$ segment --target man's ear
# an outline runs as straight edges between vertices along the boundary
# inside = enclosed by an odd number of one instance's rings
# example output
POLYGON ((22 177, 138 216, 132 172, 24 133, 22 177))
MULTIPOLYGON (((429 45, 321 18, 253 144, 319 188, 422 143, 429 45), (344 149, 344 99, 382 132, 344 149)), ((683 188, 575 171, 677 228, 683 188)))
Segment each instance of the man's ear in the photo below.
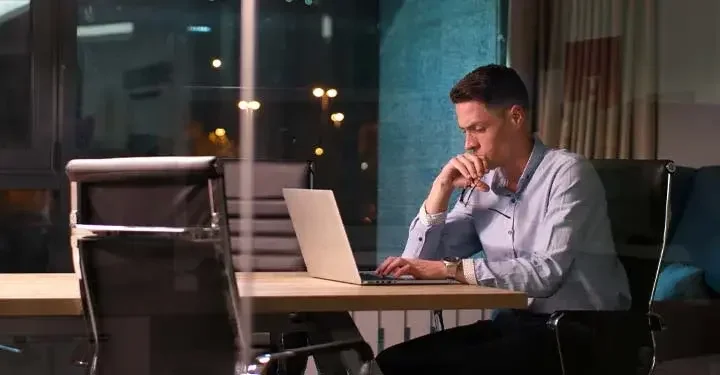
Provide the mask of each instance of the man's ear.
POLYGON ((520 127, 524 127, 526 118, 526 112, 521 106, 517 105, 513 105, 513 106, 509 108, 508 113, 509 120, 516 126, 520 127))

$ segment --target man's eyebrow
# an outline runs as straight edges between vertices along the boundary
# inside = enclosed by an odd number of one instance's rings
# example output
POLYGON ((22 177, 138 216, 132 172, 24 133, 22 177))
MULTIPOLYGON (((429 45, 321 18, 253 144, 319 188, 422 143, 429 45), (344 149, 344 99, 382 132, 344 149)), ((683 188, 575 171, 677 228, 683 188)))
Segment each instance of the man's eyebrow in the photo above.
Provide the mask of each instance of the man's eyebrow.
POLYGON ((460 125, 457 126, 462 130, 473 127, 480 126, 485 126, 486 124, 485 122, 481 121, 474 121, 464 126, 460 125))

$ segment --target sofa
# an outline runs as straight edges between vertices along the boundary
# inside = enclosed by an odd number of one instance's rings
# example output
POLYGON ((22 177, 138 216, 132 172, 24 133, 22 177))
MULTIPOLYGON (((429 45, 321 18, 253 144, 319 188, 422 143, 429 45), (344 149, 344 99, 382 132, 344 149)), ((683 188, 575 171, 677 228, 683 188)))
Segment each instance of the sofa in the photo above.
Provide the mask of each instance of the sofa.
POLYGON ((668 375, 673 374, 720 374, 720 165, 697 168, 679 167, 673 177, 671 196, 671 218, 664 260, 653 300, 652 310, 662 316, 666 328, 656 336, 657 365, 654 374, 668 375))

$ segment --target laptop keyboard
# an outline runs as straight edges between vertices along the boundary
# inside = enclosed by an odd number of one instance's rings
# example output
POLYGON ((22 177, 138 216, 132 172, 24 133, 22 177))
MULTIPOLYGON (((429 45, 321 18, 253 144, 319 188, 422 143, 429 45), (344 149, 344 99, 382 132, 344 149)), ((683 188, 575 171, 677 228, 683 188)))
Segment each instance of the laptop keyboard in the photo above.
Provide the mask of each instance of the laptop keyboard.
POLYGON ((414 278, 409 275, 405 275, 398 277, 391 276, 389 275, 385 276, 379 275, 373 271, 361 271, 360 273, 361 279, 366 280, 413 280, 414 278))
POLYGON ((391 276, 383 276, 376 273, 372 271, 363 271, 361 272, 360 273, 361 279, 366 280, 392 280, 396 279, 395 277, 391 276))

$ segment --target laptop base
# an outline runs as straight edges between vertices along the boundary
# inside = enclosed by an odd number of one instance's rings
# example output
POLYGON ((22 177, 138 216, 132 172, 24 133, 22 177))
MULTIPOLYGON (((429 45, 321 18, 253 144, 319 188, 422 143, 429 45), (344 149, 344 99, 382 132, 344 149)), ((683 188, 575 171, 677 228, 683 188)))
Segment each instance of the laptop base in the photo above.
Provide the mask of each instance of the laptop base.
POLYGON ((361 285, 441 285, 454 284, 459 283, 455 280, 446 279, 440 280, 425 280, 415 279, 410 276, 399 277, 385 276, 380 276, 371 271, 360 271, 361 285))

